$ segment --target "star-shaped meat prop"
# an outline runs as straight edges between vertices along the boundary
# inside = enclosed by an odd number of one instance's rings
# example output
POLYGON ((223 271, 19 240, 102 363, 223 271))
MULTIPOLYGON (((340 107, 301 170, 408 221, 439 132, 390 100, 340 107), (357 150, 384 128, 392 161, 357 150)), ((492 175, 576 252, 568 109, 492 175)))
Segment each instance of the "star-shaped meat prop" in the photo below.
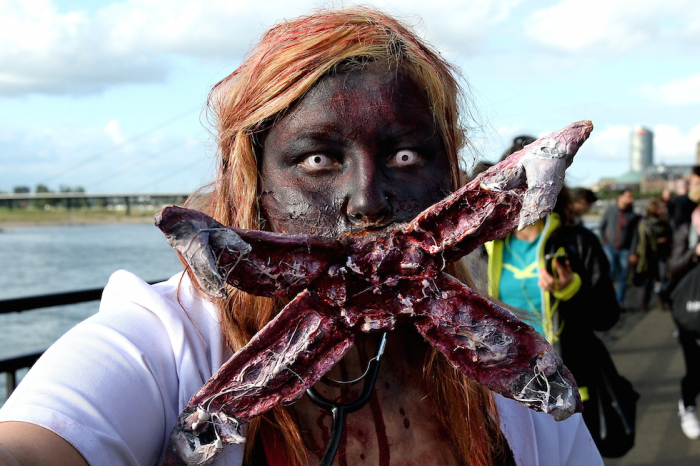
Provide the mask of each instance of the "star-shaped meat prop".
POLYGON ((482 296, 443 271, 447 263, 454 262, 487 241, 503 237, 507 232, 530 225, 551 211, 563 184, 565 171, 592 130, 591 121, 581 121, 538 140, 478 176, 473 181, 418 215, 412 222, 379 233, 333 239, 303 235, 291 236, 269 232, 228 228, 198 211, 169 206, 156 216, 156 223, 190 266, 200 287, 212 297, 227 297, 226 283, 256 296, 293 298, 289 304, 241 349, 191 398, 171 435, 166 464, 210 464, 226 443, 242 443, 241 426, 277 405, 298 399, 350 350, 357 332, 390 331, 401 318, 411 320, 426 340, 441 351, 457 369, 489 389, 561 421, 583 407, 573 377, 544 338, 508 310, 482 296))

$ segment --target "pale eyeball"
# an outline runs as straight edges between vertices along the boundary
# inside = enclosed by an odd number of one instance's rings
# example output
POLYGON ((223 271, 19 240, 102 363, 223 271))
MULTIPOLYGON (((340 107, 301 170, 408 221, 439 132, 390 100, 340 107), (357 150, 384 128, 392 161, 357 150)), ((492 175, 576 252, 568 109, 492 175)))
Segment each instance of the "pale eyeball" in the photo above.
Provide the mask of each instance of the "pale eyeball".
POLYGON ((312 168, 324 168, 330 165, 331 161, 329 157, 321 154, 314 154, 305 159, 305 164, 312 168))
POLYGON ((398 165, 408 165, 413 163, 417 160, 417 156, 415 152, 410 150, 400 150, 395 156, 395 163, 398 165))

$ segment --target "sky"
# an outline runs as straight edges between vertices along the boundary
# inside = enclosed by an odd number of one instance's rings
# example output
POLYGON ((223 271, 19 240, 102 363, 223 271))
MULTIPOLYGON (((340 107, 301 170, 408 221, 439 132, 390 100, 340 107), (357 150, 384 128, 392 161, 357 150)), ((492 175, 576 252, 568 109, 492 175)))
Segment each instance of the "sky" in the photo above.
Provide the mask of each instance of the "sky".
MULTIPOLYGON (((215 145, 203 111, 210 87, 232 72, 268 27, 319 8, 349 7, 357 2, 289 0, 136 0, 114 1, 86 0, 0 0, 0 191, 10 192, 17 186, 45 185, 52 190, 80 187, 91 193, 135 192, 146 193, 189 192, 213 180, 215 145)), ((462 154, 466 168, 479 159, 497 160, 514 138, 522 134, 541 136, 579 120, 593 120, 595 129, 567 172, 568 186, 592 185, 602 177, 617 177, 629 171, 630 133, 639 124, 654 132, 654 162, 693 165, 700 134, 700 3, 696 0, 567 0, 560 1, 480 0, 362 1, 400 18, 460 69, 462 86, 468 91, 469 138, 473 146, 462 154)))

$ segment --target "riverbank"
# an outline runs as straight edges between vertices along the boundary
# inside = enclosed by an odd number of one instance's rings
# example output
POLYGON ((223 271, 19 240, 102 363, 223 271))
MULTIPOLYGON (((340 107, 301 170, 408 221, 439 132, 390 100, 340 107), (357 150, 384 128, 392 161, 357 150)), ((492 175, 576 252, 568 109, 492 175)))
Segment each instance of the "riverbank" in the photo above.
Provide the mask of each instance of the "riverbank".
POLYGON ((156 210, 132 210, 128 216, 125 211, 98 209, 73 209, 69 210, 63 209, 48 210, 28 209, 0 209, 0 229, 7 228, 53 226, 87 225, 102 224, 152 223, 156 210))
MULTIPOLYGON (((124 210, 90 209, 56 209, 50 210, 28 209, 10 209, 0 208, 0 230, 4 228, 83 225, 106 224, 124 224, 153 223, 153 217, 159 210, 132 210, 128 216, 124 210)), ((600 220, 599 215, 591 215, 583 218, 584 222, 589 228, 598 224, 600 220)))

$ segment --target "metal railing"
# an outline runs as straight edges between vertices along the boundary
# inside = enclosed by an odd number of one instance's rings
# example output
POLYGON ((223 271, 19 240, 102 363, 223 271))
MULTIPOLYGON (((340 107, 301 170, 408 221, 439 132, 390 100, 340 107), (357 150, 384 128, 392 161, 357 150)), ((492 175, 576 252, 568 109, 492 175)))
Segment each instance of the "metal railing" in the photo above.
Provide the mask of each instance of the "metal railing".
MULTIPOLYGON (((0 300, 0 314, 29 311, 43 308, 97 301, 101 298, 104 287, 91 289, 16 298, 0 300)), ((17 372, 22 369, 31 367, 39 358, 45 350, 19 355, 8 358, 0 359, 0 373, 6 373, 6 395, 8 398, 17 385, 17 372)), ((155 280, 147 283, 152 284, 161 282, 166 280, 155 280)))
POLYGON ((45 207, 41 202, 56 206, 58 202, 68 209, 85 207, 92 208, 102 205, 104 207, 108 205, 123 205, 128 216, 132 206, 156 201, 167 204, 173 203, 181 205, 192 194, 179 192, 165 193, 106 193, 102 194, 79 192, 48 192, 44 193, 0 193, 0 207, 12 209, 25 209, 38 203, 40 208, 45 207))

